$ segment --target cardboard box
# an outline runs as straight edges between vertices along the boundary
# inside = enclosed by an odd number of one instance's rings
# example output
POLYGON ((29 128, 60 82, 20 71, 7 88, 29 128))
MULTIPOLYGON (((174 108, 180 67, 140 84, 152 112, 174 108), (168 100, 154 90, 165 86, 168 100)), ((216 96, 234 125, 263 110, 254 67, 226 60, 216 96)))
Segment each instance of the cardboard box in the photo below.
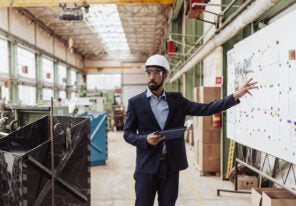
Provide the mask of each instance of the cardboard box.
POLYGON ((201 158, 206 159, 220 159, 220 149, 221 145, 219 144, 204 144, 200 141, 198 141, 198 151, 200 155, 201 158))
MULTIPOLYGON (((194 146, 196 154, 196 164, 201 173, 206 172, 213 172, 220 173, 220 166, 221 162, 220 157, 221 143, 220 145, 221 139, 221 128, 213 128, 213 121, 212 116, 208 116, 204 117, 193 117, 193 124, 194 146)), ((195 87, 194 90, 194 101, 201 103, 208 103, 217 100, 221 99, 221 87, 195 87)))
POLYGON ((296 204, 296 196, 292 194, 287 191, 277 192, 279 191, 267 191, 262 193, 262 206, 295 206, 296 204))
POLYGON ((196 165, 198 169, 201 173, 199 174, 203 175, 203 173, 208 173, 206 172, 210 173, 211 172, 219 174, 220 172, 220 159, 202 159, 196 164, 198 165, 196 165))
POLYGON ((206 144, 221 144, 221 131, 211 130, 206 130, 202 133, 204 133, 203 143, 206 144))
POLYGON ((270 191, 277 192, 282 192, 286 190, 282 188, 259 188, 255 187, 257 188, 252 188, 251 191, 251 202, 252 206, 262 206, 262 193, 265 192, 272 192, 270 191))
POLYGON ((196 117, 198 118, 197 123, 199 128, 200 126, 200 130, 210 130, 208 129, 215 131, 219 131, 222 129, 213 127, 213 119, 212 115, 210 116, 196 117))
POLYGON ((187 143, 189 143, 190 130, 187 128, 185 131, 184 136, 186 144, 187 143))
POLYGON ((195 138, 202 142, 202 143, 209 144, 220 144, 221 138, 221 129, 219 128, 215 128, 212 126, 213 124, 212 116, 208 116, 206 117, 195 117, 193 123, 194 121, 194 132, 195 138))
POLYGON ((238 175, 238 185, 237 183, 238 189, 252 189, 250 188, 258 187, 258 178, 255 176, 242 175, 238 175))
POLYGON ((215 172, 220 173, 220 144, 203 144, 201 141, 197 140, 195 145, 196 151, 196 160, 197 168, 202 172, 215 172))
POLYGON ((213 101, 218 100, 221 98, 221 87, 198 87, 194 88, 194 99, 196 102, 203 103, 208 103, 213 101))

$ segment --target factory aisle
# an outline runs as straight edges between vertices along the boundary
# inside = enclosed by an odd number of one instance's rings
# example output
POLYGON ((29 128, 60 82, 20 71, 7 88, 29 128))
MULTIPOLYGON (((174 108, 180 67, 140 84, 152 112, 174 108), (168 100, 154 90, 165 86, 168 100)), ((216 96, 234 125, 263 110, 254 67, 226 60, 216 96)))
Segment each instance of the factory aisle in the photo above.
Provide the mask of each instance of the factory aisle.
MULTIPOLYGON (((108 160, 106 161, 106 165, 95 166, 91 167, 91 206, 133 206, 135 197, 134 190, 134 181, 132 177, 134 171, 135 161, 135 148, 124 141, 122 132, 108 132, 108 160)), ((191 146, 187 145, 187 153, 190 166, 188 169, 180 173, 180 182, 179 197, 176 206, 251 206, 250 195, 248 194, 238 194, 221 192, 221 196, 217 196, 217 189, 233 189, 233 184, 227 181, 222 181, 218 176, 200 176, 198 171, 194 166, 194 161, 193 157, 194 151, 191 146)), ((155 203, 155 206, 159 205, 155 203)))

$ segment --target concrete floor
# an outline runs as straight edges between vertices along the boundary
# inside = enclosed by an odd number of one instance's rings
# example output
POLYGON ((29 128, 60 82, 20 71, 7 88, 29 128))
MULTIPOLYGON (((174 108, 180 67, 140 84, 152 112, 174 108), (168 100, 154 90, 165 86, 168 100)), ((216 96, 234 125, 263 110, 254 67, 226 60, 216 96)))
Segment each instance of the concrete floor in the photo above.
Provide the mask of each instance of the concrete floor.
MULTIPOLYGON (((91 206, 133 206, 135 197, 134 190, 134 181, 132 177, 134 171, 135 161, 135 148, 124 141, 122 132, 108 132, 108 160, 106 161, 106 165, 95 166, 91 167, 91 206)), ((194 160, 193 158, 194 150, 191 145, 187 145, 187 153, 190 167, 180 173, 180 182, 179 195, 176 206, 251 206, 251 198, 250 194, 242 194, 225 192, 221 192, 219 197, 217 195, 217 189, 226 189, 233 190, 233 184, 228 181, 222 181, 220 177, 214 176, 200 176, 198 171, 194 165, 194 160)), ((158 205, 155 200, 155 206, 158 205)))

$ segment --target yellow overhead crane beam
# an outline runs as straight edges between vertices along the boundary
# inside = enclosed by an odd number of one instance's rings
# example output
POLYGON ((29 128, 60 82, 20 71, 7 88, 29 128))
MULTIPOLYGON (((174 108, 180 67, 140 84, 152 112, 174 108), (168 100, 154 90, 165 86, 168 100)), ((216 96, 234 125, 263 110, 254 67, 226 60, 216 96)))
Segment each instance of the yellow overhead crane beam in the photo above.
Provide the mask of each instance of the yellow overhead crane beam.
POLYGON ((38 7, 55 6, 59 6, 60 4, 75 5, 73 4, 81 5, 85 3, 89 5, 100 4, 153 4, 157 3, 164 4, 173 4, 175 0, 86 0, 88 1, 82 0, 0 0, 0 7, 38 7))

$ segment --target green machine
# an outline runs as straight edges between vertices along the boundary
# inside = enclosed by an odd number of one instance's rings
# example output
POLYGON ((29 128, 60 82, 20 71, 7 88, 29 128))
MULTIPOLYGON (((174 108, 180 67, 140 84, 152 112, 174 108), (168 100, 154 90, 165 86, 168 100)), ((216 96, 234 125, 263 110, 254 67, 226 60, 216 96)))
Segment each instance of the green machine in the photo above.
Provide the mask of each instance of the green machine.
MULTIPOLYGON (((16 107, 14 108, 15 112, 15 116, 19 123, 19 126, 23 126, 28 124, 34 122, 42 117, 50 114, 50 107, 41 106, 38 106, 34 107, 16 107)), ((67 106, 53 106, 53 115, 56 116, 69 116, 69 110, 67 106)))
MULTIPOLYGON (((7 133, 7 134, 15 130, 20 127, 22 127, 33 122, 34 122, 42 117, 50 114, 50 107, 46 106, 8 106, 6 105, 1 107, 0 111, 1 115, 0 128, 0 132, 3 132, 3 134, 7 133)), ((53 106, 53 115, 58 116, 69 116, 69 108, 66 106, 53 106)))

